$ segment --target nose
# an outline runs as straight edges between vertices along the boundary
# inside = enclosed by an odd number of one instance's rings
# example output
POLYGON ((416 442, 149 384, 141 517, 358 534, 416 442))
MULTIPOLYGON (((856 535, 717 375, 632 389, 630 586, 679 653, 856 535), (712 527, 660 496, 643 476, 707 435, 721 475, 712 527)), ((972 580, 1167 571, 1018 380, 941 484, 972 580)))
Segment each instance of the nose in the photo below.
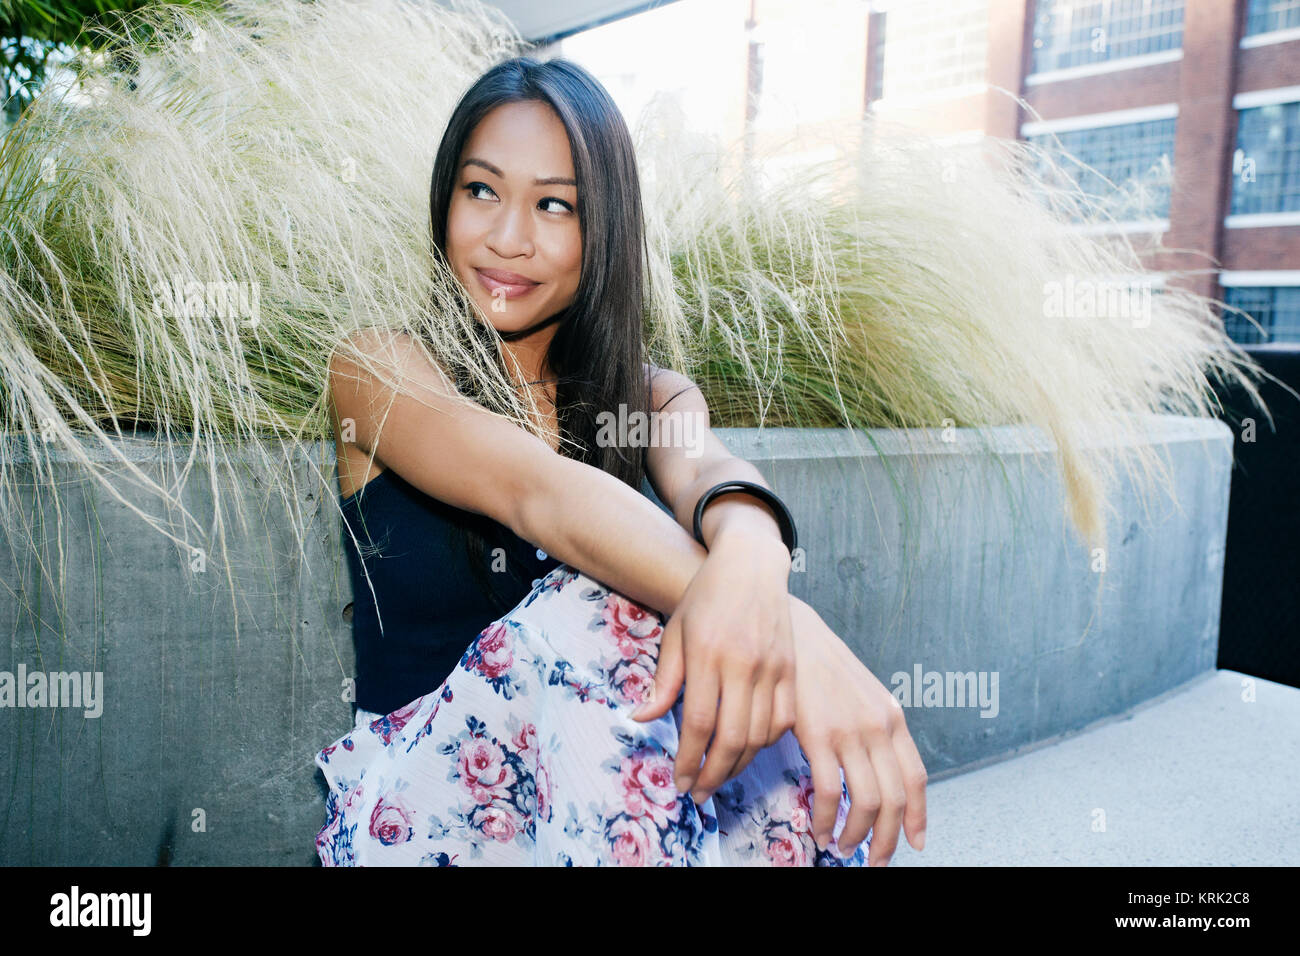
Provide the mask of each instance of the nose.
POLYGON ((522 208, 517 204, 503 204, 486 239, 486 245, 495 253, 504 259, 513 258, 521 255, 531 256, 533 252, 532 221, 530 210, 522 208))

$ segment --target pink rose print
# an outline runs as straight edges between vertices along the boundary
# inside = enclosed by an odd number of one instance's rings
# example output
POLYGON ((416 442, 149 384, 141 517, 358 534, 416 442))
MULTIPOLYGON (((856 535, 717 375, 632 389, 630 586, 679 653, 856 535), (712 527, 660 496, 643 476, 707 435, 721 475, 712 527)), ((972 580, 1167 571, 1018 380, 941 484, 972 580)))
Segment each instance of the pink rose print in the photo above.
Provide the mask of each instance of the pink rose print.
POLYGON ((363 795, 363 785, 359 784, 356 787, 349 791, 344 802, 344 812, 350 811, 359 804, 363 795))
POLYGON ((371 722, 369 726, 372 731, 377 734, 386 746, 390 744, 393 737, 400 733, 403 728, 423 703, 424 698, 418 698, 406 706, 390 714, 382 716, 371 722))
POLYGON ((774 866, 791 867, 810 865, 809 863, 802 839, 792 831, 787 824, 777 823, 766 830, 766 849, 767 856, 774 866))
POLYGON ((811 796, 813 792, 812 780, 809 774, 800 774, 796 790, 796 805, 806 810, 811 811, 811 796))
POLYGON ((811 833, 810 820, 808 813, 800 808, 796 808, 792 811, 790 825, 793 830, 798 833, 811 833))
POLYGON ((617 866, 650 866, 658 863, 658 854, 653 852, 657 848, 640 820, 620 816, 611 823, 607 830, 607 837, 610 841, 613 858, 617 866))
POLYGON ((393 797, 390 803, 388 798, 381 797, 373 809, 370 822, 370 835, 387 846, 405 842, 412 837, 412 829, 408 811, 393 797))
POLYGON ((620 653, 625 660, 634 660, 643 653, 655 658, 657 644, 662 628, 657 618, 647 609, 616 592, 610 592, 606 600, 603 612, 603 619, 613 640, 617 643, 620 653))
POLYGON ((550 811, 552 804, 552 788, 550 770, 539 760, 535 776, 537 808, 537 821, 542 822, 548 822, 551 816, 550 811))
POLYGON ((507 626, 498 621, 491 624, 477 638, 476 645, 478 660, 475 668, 489 679, 499 678, 509 671, 513 664, 512 641, 507 626))
POLYGON ((497 806, 489 806, 479 815, 480 827, 483 833, 501 843, 506 843, 514 839, 520 828, 520 822, 508 808, 497 806))
POLYGON ((615 666, 610 675, 610 684, 618 693, 625 704, 640 704, 645 700, 653 680, 653 675, 649 668, 639 661, 624 661, 615 666))
POLYGON ((537 734, 535 725, 531 723, 525 723, 515 735, 512 740, 517 752, 521 754, 527 751, 536 749, 537 743, 537 734))
POLYGON ((487 805, 496 797, 508 797, 508 789, 516 782, 515 774, 497 743, 478 738, 461 742, 458 761, 461 783, 479 805, 487 805))
POLYGON ((812 804, 812 782, 809 776, 801 775, 797 785, 792 788, 792 799, 791 826, 796 832, 811 834, 812 804))
POLYGON ((673 779, 673 761, 663 754, 647 748, 623 758, 620 769, 620 780, 627 814, 633 817, 648 816, 659 829, 665 827, 679 816, 679 799, 673 779))

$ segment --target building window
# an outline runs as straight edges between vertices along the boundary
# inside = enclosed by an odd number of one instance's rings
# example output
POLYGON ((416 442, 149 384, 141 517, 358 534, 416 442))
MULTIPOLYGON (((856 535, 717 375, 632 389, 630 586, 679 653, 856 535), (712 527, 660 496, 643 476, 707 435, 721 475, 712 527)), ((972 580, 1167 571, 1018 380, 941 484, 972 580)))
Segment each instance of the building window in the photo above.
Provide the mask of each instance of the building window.
POLYGON ((886 98, 906 98, 935 91, 985 84, 987 75, 989 11, 988 0, 904 0, 875 6, 881 23, 875 61, 883 71, 879 88, 880 95, 886 98))
POLYGON ((1248 36, 1288 29, 1300 28, 1300 0, 1250 0, 1248 7, 1244 34, 1248 36))
POLYGON ((1058 165, 1059 171, 1069 176, 1088 195, 1100 201, 1108 215, 1120 222, 1168 217, 1176 118, 1170 118, 1026 136, 1028 141, 1042 148, 1058 165))
POLYGON ((1232 215, 1300 211, 1300 102, 1289 102, 1239 110, 1237 146, 1233 164, 1232 215))
POLYGON ((1034 22, 1033 69, 1037 74, 1182 48, 1184 0, 1040 0, 1034 22))
POLYGON ((1224 312, 1225 330, 1233 341, 1242 344, 1256 344, 1280 342, 1300 342, 1300 286, 1233 286, 1225 288, 1224 302, 1247 313, 1259 324, 1260 328, 1235 313, 1224 312))

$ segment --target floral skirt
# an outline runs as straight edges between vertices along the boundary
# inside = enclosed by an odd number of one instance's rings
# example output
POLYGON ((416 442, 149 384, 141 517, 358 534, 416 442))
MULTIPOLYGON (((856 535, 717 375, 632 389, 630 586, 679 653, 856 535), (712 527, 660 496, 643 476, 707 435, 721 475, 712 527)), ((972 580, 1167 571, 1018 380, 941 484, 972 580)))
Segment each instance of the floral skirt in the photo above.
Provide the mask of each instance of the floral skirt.
MULTIPOLYGON (((788 731, 701 804, 676 790, 673 774, 685 691, 668 714, 650 722, 631 719, 655 672, 664 617, 562 563, 543 578, 515 608, 474 637, 453 673, 434 691, 385 716, 358 710, 355 728, 314 757, 329 786, 326 821, 315 842, 323 865, 538 866, 865 866, 871 834, 847 857, 840 856, 834 843, 819 851, 812 836, 813 791, 808 763, 793 734, 788 731)), ((845 823, 849 797, 842 771, 834 836, 845 823)))

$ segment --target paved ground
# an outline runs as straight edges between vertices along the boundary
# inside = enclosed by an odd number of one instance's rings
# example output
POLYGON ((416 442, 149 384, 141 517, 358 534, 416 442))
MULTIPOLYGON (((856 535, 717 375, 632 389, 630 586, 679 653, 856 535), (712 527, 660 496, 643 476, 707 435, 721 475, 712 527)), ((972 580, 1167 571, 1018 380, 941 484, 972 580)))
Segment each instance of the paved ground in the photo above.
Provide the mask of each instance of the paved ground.
POLYGON ((918 854, 901 836, 891 865, 1060 865, 1073 866, 1300 865, 1300 690, 1223 669, 1184 685, 1127 714, 970 771, 929 783, 927 790, 928 823, 926 849, 918 854))

